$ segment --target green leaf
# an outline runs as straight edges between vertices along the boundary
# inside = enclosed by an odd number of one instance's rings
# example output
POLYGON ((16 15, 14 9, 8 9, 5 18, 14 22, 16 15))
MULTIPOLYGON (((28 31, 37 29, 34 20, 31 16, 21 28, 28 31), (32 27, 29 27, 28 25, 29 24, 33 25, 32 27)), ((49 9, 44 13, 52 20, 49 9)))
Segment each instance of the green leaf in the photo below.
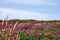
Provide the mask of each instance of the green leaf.
POLYGON ((32 40, 38 40, 36 37, 32 36, 31 39, 32 40))
POLYGON ((56 36, 52 36, 53 40, 58 40, 60 39, 56 36))
POLYGON ((20 40, 25 40, 26 38, 23 34, 21 37, 20 35, 20 40))
POLYGON ((2 40, 8 40, 7 37, 2 37, 2 40))

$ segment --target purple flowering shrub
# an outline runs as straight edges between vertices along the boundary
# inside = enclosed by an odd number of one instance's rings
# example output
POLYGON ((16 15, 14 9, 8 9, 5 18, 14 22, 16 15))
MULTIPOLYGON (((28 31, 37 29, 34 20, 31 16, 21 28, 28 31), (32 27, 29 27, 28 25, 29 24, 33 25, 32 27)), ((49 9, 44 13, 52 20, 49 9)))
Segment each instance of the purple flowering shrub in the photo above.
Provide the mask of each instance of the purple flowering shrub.
MULTIPOLYGON (((56 26, 49 26, 50 25, 46 26, 46 25, 44 25, 43 23, 40 23, 38 26, 37 24, 31 24, 30 22, 29 24, 27 23, 25 25, 22 23, 22 25, 24 25, 24 26, 19 25, 20 23, 18 21, 15 24, 9 23, 5 25, 5 22, 4 25, 0 24, 0 40, 60 40, 60 33, 59 32, 60 32, 60 29, 59 29, 60 28, 59 26, 56 27, 56 26), (6 25, 8 25, 6 26, 6 25), (19 26, 18 25, 19 25, 19 26)), ((7 21, 8 22, 8 21, 7 21)))

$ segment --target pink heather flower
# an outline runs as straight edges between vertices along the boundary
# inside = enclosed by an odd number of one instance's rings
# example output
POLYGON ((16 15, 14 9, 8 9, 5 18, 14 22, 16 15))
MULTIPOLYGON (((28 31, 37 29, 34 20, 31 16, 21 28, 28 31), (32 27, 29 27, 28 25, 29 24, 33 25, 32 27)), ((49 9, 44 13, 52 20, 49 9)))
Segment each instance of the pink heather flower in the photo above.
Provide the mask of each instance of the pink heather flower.
POLYGON ((6 20, 3 20, 2 23, 2 25, 4 25, 4 21, 6 20))
POLYGON ((16 34, 16 40, 19 40, 20 39, 18 34, 17 36, 16 34))
POLYGON ((1 23, 0 25, 0 29, 4 29, 5 27, 5 25, 4 27, 1 23))
POLYGON ((17 21, 14 26, 13 29, 13 31, 16 27, 18 23, 18 21, 17 21))
POLYGON ((59 38, 60 36, 60 34, 56 34, 58 35, 59 38))
POLYGON ((26 30, 27 37, 28 36, 32 36, 32 32, 30 30, 26 30))
POLYGON ((8 26, 8 20, 6 20, 6 26, 8 26))

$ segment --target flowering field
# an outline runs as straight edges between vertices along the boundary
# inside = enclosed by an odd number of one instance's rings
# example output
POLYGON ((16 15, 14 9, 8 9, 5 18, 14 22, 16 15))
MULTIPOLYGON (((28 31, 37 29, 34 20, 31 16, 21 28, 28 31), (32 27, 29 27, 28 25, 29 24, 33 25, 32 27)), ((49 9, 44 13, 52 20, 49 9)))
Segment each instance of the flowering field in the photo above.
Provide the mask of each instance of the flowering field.
POLYGON ((25 21, 27 20, 23 21, 25 20, 21 21, 21 22, 17 20, 15 21, 2 20, 1 22, 0 20, 0 40, 60 40, 60 21, 33 21, 35 20, 31 21, 25 21))

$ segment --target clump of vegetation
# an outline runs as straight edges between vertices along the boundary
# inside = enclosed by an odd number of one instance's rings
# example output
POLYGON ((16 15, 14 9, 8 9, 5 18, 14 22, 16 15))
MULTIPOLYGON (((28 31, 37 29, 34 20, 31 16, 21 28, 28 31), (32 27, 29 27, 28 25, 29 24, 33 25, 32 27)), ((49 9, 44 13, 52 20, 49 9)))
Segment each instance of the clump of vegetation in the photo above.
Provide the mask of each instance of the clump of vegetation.
POLYGON ((25 21, 27 20, 1 20, 0 23, 0 40, 60 40, 60 32, 59 34, 60 30, 59 27, 60 29, 60 21, 43 21, 29 20, 25 21))

